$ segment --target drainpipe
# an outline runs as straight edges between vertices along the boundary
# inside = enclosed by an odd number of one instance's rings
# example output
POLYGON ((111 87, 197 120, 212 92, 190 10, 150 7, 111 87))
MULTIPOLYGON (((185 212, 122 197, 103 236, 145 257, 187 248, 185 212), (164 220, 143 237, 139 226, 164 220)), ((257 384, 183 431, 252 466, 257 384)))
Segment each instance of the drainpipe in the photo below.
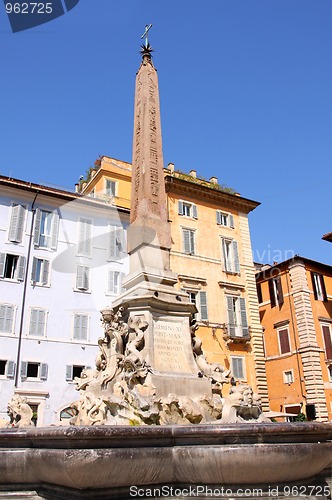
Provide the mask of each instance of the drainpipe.
POLYGON ((28 274, 32 243, 33 235, 33 230, 35 215, 35 207, 34 209, 35 204, 39 191, 37 191, 33 200, 31 207, 32 216, 31 219, 30 233, 28 247, 25 272, 23 286, 22 306, 19 331, 18 346, 16 364, 15 382, 14 387, 17 388, 19 379, 19 370, 21 354, 21 347, 22 341, 23 327, 25 308, 26 297, 28 280, 28 274))

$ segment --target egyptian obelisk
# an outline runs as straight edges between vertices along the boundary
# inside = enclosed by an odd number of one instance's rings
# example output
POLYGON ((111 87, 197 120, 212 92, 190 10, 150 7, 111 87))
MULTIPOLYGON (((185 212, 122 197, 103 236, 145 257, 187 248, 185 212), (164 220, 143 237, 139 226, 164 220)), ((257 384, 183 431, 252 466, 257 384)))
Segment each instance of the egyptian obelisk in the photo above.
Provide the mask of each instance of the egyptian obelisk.
POLYGON ((141 352, 150 367, 148 380, 156 389, 156 393, 161 396, 166 396, 171 393, 189 397, 211 393, 210 381, 199 378, 199 370, 194 360, 190 329, 190 317, 196 309, 185 292, 174 287, 178 275, 170 270, 171 233, 167 215, 167 203, 164 178, 158 79, 156 70, 152 61, 152 49, 147 39, 148 26, 145 33, 146 39, 141 51, 142 59, 136 78, 136 88, 135 97, 132 172, 131 221, 128 231, 128 249, 130 265, 130 273, 125 278, 123 284, 126 291, 112 304, 112 308, 123 307, 125 318, 135 321, 138 319, 145 322, 148 326, 144 333, 144 347, 141 352))

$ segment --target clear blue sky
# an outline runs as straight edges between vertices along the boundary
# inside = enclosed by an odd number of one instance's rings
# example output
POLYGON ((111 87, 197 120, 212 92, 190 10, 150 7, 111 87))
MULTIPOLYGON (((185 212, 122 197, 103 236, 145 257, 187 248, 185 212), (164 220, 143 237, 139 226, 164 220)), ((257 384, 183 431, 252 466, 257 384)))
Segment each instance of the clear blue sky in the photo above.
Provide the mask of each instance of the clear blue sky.
POLYGON ((254 260, 265 262, 287 258, 290 251, 332 265, 332 244, 321 240, 322 234, 332 231, 331 202, 332 174, 332 1, 327 0, 176 0, 145 2, 134 0, 81 0, 73 10, 48 24, 15 34, 11 32, 4 6, 0 4, 0 63, 1 67, 0 174, 37 182, 45 182, 70 188, 101 153, 131 162, 133 115, 134 80, 140 61, 139 48, 145 24, 153 23, 150 40, 155 50, 154 61, 159 75, 165 164, 172 162, 183 171, 194 169, 206 179, 215 174, 220 182, 231 186, 244 196, 262 202, 250 216, 254 260))

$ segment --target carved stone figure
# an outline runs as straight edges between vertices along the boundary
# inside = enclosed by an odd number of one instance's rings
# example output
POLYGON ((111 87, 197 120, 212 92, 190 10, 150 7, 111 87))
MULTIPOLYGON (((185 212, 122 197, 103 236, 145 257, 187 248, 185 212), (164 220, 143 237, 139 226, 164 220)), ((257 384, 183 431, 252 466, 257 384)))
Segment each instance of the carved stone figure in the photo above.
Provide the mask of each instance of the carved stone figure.
POLYGON ((230 423, 254 421, 259 422, 271 422, 263 413, 261 407, 261 402, 259 396, 253 392, 252 388, 249 385, 241 384, 231 388, 229 396, 225 400, 223 407, 221 423, 230 423))
POLYGON ((14 394, 14 395, 8 404, 7 410, 10 420, 6 426, 20 428, 33 426, 34 424, 32 420, 33 412, 31 408, 28 404, 26 398, 22 397, 18 394, 14 394))

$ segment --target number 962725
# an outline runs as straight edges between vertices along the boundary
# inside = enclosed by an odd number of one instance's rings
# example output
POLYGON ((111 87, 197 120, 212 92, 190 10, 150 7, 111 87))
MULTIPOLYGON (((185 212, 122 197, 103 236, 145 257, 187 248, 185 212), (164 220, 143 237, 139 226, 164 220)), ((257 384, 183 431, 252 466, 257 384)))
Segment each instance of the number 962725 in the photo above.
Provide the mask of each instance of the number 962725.
POLYGON ((15 2, 12 3, 7 1, 6 6, 6 10, 7 14, 51 14, 53 9, 52 8, 52 3, 48 2, 49 3, 37 2, 23 2, 22 4, 15 2))

